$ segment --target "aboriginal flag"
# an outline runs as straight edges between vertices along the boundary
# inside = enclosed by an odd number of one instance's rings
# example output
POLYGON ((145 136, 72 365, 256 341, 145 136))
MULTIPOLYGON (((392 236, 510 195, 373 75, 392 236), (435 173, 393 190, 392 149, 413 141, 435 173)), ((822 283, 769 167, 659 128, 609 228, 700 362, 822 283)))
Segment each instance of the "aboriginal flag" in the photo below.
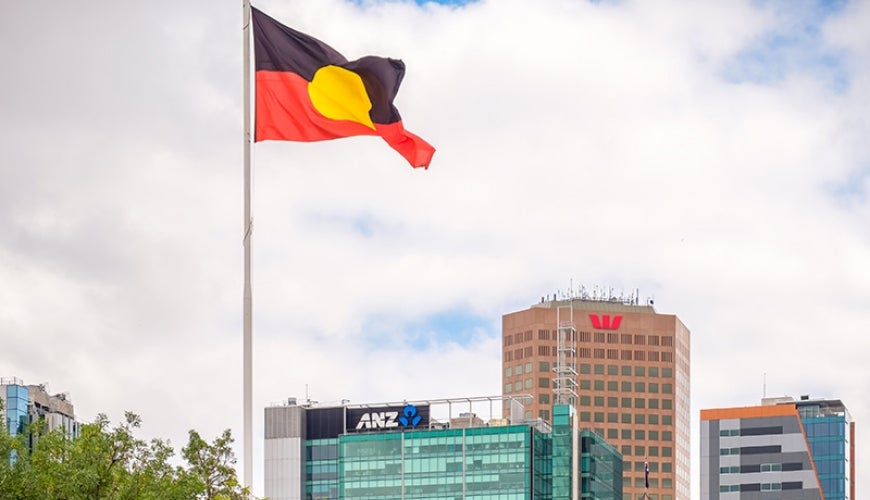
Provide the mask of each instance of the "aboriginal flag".
POLYGON ((255 117, 255 140, 319 141, 359 135, 379 135, 414 167, 428 167, 435 150, 430 144, 404 129, 399 113, 393 103, 406 69, 401 60, 369 56, 350 62, 337 51, 320 41, 283 25, 252 6, 251 13, 253 30, 256 86, 255 117))

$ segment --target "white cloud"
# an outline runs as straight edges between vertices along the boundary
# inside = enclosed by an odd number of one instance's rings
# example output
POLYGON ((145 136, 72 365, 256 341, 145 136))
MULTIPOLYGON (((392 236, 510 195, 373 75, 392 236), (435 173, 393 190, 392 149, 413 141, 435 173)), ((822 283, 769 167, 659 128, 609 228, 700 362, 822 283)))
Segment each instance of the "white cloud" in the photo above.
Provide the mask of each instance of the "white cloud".
MULTIPOLYGON (((768 393, 842 398, 860 424, 870 412, 866 399, 870 291, 868 165, 866 2, 852 2, 822 25, 819 37, 838 54, 849 85, 832 89, 828 75, 801 68, 774 82, 728 83, 723 76, 736 55, 768 33, 796 29, 779 11, 757 9, 751 2, 688 6, 675 2, 645 2, 517 1, 479 2, 462 8, 325 1, 261 4, 272 15, 331 44, 350 58, 371 54, 403 58, 409 69, 396 103, 407 127, 439 148, 429 171, 414 171, 378 139, 356 138, 317 144, 267 143, 255 145, 254 251, 255 415, 259 433, 262 405, 291 396, 303 397, 306 383, 314 399, 362 401, 500 393, 499 316, 526 307, 570 282, 613 285, 655 296, 660 311, 677 314, 693 332, 693 416, 701 408, 757 403, 766 373, 768 393), (403 338, 409 326, 450 311, 462 311, 492 326, 463 340, 434 338, 425 350, 403 338), (410 363, 420 376, 403 372, 410 363)), ((241 439, 241 14, 235 5, 198 2, 183 6, 155 2, 122 8, 110 2, 72 6, 25 2, 6 7, 0 21, 0 62, 11 77, 0 80, 0 284, 0 330, 9 341, 0 356, 3 373, 70 392, 82 418, 129 409, 143 414, 145 431, 182 445, 189 427, 213 435, 228 426, 241 439)), ((859 450, 870 447, 859 431, 859 450)))

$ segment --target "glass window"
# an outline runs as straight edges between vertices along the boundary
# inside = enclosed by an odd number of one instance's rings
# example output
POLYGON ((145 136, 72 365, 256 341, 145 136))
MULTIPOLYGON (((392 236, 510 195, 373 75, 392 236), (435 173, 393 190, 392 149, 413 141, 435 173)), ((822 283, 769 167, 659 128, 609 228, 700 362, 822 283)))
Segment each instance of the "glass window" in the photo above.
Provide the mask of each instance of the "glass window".
POLYGON ((591 381, 587 379, 584 379, 580 381, 580 389, 586 390, 590 390, 591 388, 591 381))
POLYGON ((659 391, 659 384, 657 383, 649 383, 648 386, 648 391, 651 393, 658 393, 659 391))
POLYGON ((651 440, 658 440, 659 438, 659 432, 654 430, 650 430, 648 433, 648 439, 651 440))
MULTIPOLYGON (((672 447, 662 447, 662 456, 665 457, 671 457, 672 455, 672 447)), ((739 454, 739 449, 736 449, 737 453, 731 453, 734 454, 739 454)), ((734 451, 734 449, 731 450, 734 451)))
POLYGON ((618 439, 618 429, 612 428, 608 428, 607 431, 607 439, 618 439))
POLYGON ((624 445, 622 446, 621 447, 621 452, 623 456, 631 456, 631 446, 629 445, 624 445))
POLYGON ((662 434, 662 440, 665 441, 672 441, 673 439, 673 435, 671 431, 663 431, 662 434))
POLYGON ((657 399, 652 398, 648 399, 648 408, 653 409, 658 409, 659 407, 659 400, 657 399))
POLYGON ((507 383, 504 387, 504 393, 506 394, 510 394, 512 389, 512 385, 511 383, 507 383))
POLYGON ((583 374, 590 374, 591 372, 591 364, 587 364, 583 363, 585 364, 580 364, 580 373, 583 374))
POLYGON ((634 455, 637 456, 644 456, 646 455, 645 448, 644 446, 635 446, 634 449, 634 455))
POLYGON ((583 395, 585 396, 580 396, 580 405, 584 407, 586 407, 591 406, 591 400, 590 396, 587 396, 583 395))
POLYGON ((618 423, 618 414, 613 412, 609 412, 608 414, 607 412, 607 422, 610 423, 618 423))
POLYGON ((533 363, 529 362, 525 364, 525 374, 532 373, 532 364, 533 363))
POLYGON ((662 425, 671 425, 673 424, 672 420, 672 416, 668 415, 662 415, 662 425))
POLYGON ((602 380, 595 380, 594 383, 594 389, 597 391, 603 391, 604 389, 604 381, 602 380))
POLYGON ((664 399, 661 401, 662 407, 662 409, 668 410, 672 409, 673 405, 673 400, 669 399, 664 399))
POLYGON ((635 398, 634 401, 634 407, 642 409, 645 408, 645 399, 643 398, 635 398))
POLYGON ((645 384, 642 382, 636 382, 634 385, 634 391, 637 392, 641 393, 645 392, 645 384))
POLYGON ((621 407, 626 408, 630 408, 632 407, 631 402, 631 398, 621 398, 621 407))
POLYGON ((594 373, 597 375, 603 375, 604 373, 604 365, 601 365, 598 364, 594 365, 594 373))
POLYGON ((542 404, 549 404, 550 402, 550 395, 547 393, 543 393, 539 394, 539 403, 542 404))
POLYGON ((595 396, 594 399, 594 406, 599 407, 603 407, 604 405, 604 397, 602 396, 595 396))
POLYGON ((525 389, 531 389, 533 386, 533 380, 530 378, 526 379, 525 379, 524 383, 525 385, 525 389))
POLYGON ((631 438, 631 430, 629 429, 622 429, 621 432, 621 439, 626 440, 630 440, 631 438))
POLYGON ((594 421, 603 423, 604 421, 604 413, 602 412, 594 412, 594 421))
POLYGON ((652 425, 658 425, 659 423, 659 416, 656 414, 652 414, 648 415, 648 423, 652 425))
POLYGON ((611 408, 619 407, 618 406, 618 398, 614 397, 608 397, 607 400, 607 406, 611 408))
POLYGON ((631 392, 631 386, 632 388, 631 382, 622 382, 621 384, 621 388, 622 392, 631 392))
POLYGON ((673 376, 673 370, 674 369, 665 367, 666 368, 662 368, 662 377, 665 378, 672 378, 673 376))
POLYGON ((505 368, 505 377, 510 377, 512 374, 512 370, 509 366, 505 368))
POLYGON ((549 372, 550 370, 550 363, 547 361, 543 361, 539 362, 539 371, 544 372, 549 372))
POLYGON ((544 420, 549 420, 550 417, 549 412, 550 414, 549 410, 543 409, 541 410, 539 410, 539 418, 543 419, 544 420))
POLYGON ((667 394, 672 394, 673 392, 673 385, 669 383, 665 383, 661 385, 662 389, 662 393, 667 394))
POLYGON ((608 365, 607 368, 607 374, 610 375, 618 375, 618 367, 615 365, 608 365))
POLYGON ((631 371, 631 366, 621 366, 621 374, 624 376, 631 376, 632 370, 631 371))
POLYGON ((621 422, 624 424, 631 424, 632 420, 632 415, 629 413, 622 413, 621 416, 621 422))
POLYGON ((607 384, 607 390, 611 392, 615 392, 618 391, 618 382, 614 381, 608 381, 607 384))
POLYGON ((645 376, 645 367, 641 366, 635 366, 634 371, 635 376, 641 377, 645 376))
POLYGON ((549 388, 550 384, 550 379, 546 377, 539 377, 539 382, 538 387, 541 388, 549 388))
POLYGON ((635 424, 645 424, 645 415, 643 414, 635 414, 635 424))
POLYGON ((580 412, 580 420, 583 422, 589 422, 590 420, 590 412, 580 412))
POLYGON ((637 440, 645 440, 646 438, 646 434, 644 430, 635 430, 634 433, 634 439, 637 440))
POLYGON ((659 371, 658 367, 652 367, 648 368, 648 376, 651 377, 658 377, 659 375, 659 371))
POLYGON ((522 381, 516 381, 514 384, 514 392, 518 392, 522 391, 522 381))

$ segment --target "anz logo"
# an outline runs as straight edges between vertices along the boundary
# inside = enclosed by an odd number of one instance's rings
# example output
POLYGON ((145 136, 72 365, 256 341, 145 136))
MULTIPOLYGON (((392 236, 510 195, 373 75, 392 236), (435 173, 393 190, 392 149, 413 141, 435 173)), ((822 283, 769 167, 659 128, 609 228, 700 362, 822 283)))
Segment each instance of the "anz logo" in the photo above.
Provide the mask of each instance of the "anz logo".
POLYGON ((603 330, 616 330, 620 327, 622 316, 616 315, 612 317, 609 315, 604 315, 590 314, 589 317, 592 323, 594 329, 603 330))
POLYGON ((421 422, 422 418, 419 414, 415 406, 409 404, 405 406, 401 413, 397 411, 376 411, 364 413, 361 417, 355 428, 355 430, 389 428, 395 428, 400 426, 407 427, 415 427, 421 422))

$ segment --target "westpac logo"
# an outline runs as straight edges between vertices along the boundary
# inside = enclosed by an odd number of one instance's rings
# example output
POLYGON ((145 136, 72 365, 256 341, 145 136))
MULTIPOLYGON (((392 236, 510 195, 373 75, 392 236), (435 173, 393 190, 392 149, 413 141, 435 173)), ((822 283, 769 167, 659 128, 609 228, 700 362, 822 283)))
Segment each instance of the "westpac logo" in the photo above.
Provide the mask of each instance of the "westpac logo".
POLYGON ((604 315, 590 314, 589 317, 595 329, 612 330, 619 329, 622 320, 622 316, 618 315, 612 317, 609 315, 604 315))
POLYGON ((380 429, 395 428, 400 426, 407 427, 415 427, 422 421, 422 416, 418 414, 417 408, 409 404, 404 407, 400 416, 399 411, 374 411, 363 413, 355 427, 356 430, 371 429, 380 429))

